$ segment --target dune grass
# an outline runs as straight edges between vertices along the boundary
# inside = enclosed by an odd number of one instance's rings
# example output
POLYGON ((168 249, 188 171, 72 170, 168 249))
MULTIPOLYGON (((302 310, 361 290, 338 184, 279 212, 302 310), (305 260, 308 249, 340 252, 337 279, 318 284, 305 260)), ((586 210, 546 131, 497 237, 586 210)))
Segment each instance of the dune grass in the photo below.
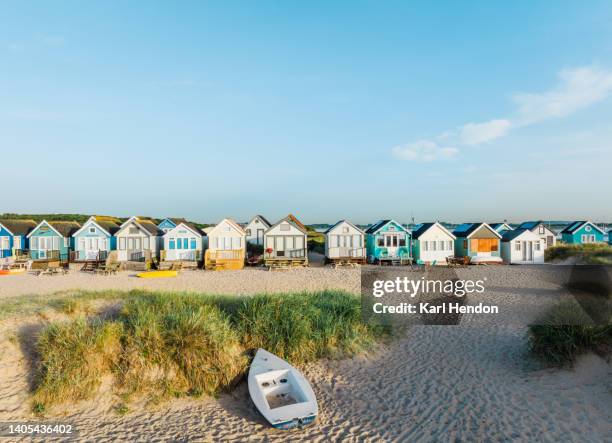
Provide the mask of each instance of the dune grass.
POLYGON ((612 317, 607 324, 594 324, 592 320, 575 300, 570 300, 559 304, 547 312, 536 324, 529 326, 529 338, 531 350, 544 361, 554 366, 563 366, 572 364, 580 354, 592 351, 601 354, 609 354, 612 348, 612 317))
MULTIPOLYGON (((146 395, 150 400, 156 402, 170 397, 207 395, 214 396, 229 389, 248 372, 249 357, 255 349, 262 347, 297 365, 324 357, 335 358, 364 352, 390 331, 362 323, 359 297, 342 291, 326 291, 310 293, 265 294, 248 297, 219 296, 204 294, 131 291, 123 293, 114 293, 109 299, 124 300, 121 309, 115 317, 104 319, 84 316, 78 301, 56 303, 56 309, 66 312, 79 312, 81 316, 75 320, 50 324, 41 334, 36 347, 38 355, 38 374, 34 391, 35 408, 43 409, 52 404, 92 397, 105 375, 112 375, 115 389, 127 401, 134 396, 146 395)), ((96 294, 105 299, 105 294, 81 292, 76 300, 94 300, 96 294)))
POLYGON ((40 357, 35 378, 36 388, 34 396, 35 409, 39 411, 44 409, 43 405, 71 400, 79 400, 89 398, 98 387, 104 374, 114 370, 119 361, 121 350, 122 325, 116 322, 96 320, 89 322, 81 318, 73 322, 52 324, 43 330, 38 339, 37 350, 40 357))
POLYGON ((597 243, 593 244, 585 244, 581 245, 565 244, 559 244, 545 249, 545 262, 561 261, 571 257, 577 257, 579 262, 587 264, 612 265, 612 246, 602 243, 597 243))

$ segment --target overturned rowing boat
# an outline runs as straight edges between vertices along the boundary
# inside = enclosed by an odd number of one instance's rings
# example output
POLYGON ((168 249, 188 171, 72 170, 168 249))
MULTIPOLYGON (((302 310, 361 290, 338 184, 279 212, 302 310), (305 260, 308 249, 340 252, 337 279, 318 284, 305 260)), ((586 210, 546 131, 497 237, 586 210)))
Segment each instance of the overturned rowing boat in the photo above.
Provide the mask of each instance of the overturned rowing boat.
POLYGON ((318 411, 318 407, 314 392, 308 382, 299 371, 285 361, 262 349, 258 349, 249 371, 248 380, 249 393, 256 407, 271 425, 276 428, 286 430, 307 425, 315 421, 318 411))

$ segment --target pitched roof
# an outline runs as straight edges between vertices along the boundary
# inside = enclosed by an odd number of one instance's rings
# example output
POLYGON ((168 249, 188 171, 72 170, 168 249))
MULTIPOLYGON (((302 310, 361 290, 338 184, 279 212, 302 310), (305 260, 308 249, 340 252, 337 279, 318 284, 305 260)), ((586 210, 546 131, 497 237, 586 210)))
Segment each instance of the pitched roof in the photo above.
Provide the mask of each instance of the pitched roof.
POLYGON ((307 230, 306 226, 301 223, 293 214, 290 214, 284 219, 291 222, 302 230, 307 232, 307 230))
POLYGON ((4 219, 0 221, 0 223, 14 235, 26 235, 33 229, 38 225, 34 220, 24 220, 8 219, 4 219))
POLYGON ((256 215, 254 218, 259 218, 263 221, 269 226, 271 226, 271 224, 263 215, 257 214, 256 215))
POLYGON ((532 232, 528 229, 518 229, 517 227, 517 229, 504 232, 502 236, 502 240, 503 242, 507 242, 512 240, 526 232, 532 232))
POLYGON ((369 227, 366 231, 367 234, 373 234, 375 233, 383 227, 388 224, 392 222, 408 233, 411 233, 399 223, 394 220, 390 219, 386 219, 384 220, 380 220, 369 227))
POLYGON ((295 217, 290 214, 288 216, 280 220, 276 223, 267 229, 266 232, 268 232, 277 226, 284 222, 290 223, 291 224, 299 230, 306 235, 308 234, 308 231, 304 225, 298 221, 295 217))
POLYGON ((55 229, 61 235, 65 237, 69 237, 80 229, 81 225, 74 221, 50 221, 46 222, 55 229))
POLYGON ((450 237, 457 238, 451 232, 438 222, 426 222, 428 223, 423 223, 416 225, 414 230, 412 232, 412 238, 417 239, 431 228, 436 225, 440 226, 450 237))
POLYGON ((498 232, 486 223, 463 223, 456 228, 452 233, 457 237, 468 237, 477 230, 482 227, 485 227, 489 229, 494 233, 500 238, 502 237, 498 232))
POLYGON ((96 218, 95 222, 110 234, 113 235, 118 231, 120 227, 115 223, 111 221, 107 220, 97 220, 96 218))
POLYGON ((354 224, 347 220, 343 219, 342 219, 327 229, 324 233, 324 234, 328 234, 330 232, 338 226, 343 223, 347 223, 348 224, 362 233, 364 233, 365 232, 354 224))
POLYGON ((170 236, 174 230, 180 227, 181 225, 190 230, 194 233, 201 236, 206 235, 203 231, 191 224, 186 222, 182 222, 164 234, 163 233, 163 237, 170 236))
POLYGON ((544 222, 540 220, 538 221, 527 221, 520 224, 517 228, 518 229, 530 229, 530 230, 543 223, 544 222))
POLYGON ((586 224, 590 224, 592 226, 597 230, 603 234, 606 234, 603 230, 593 223, 589 221, 576 221, 572 223, 571 223, 562 230, 561 233, 573 234, 576 231, 586 224))
POLYGON ((147 220, 137 219, 136 222, 152 235, 158 236, 162 236, 164 234, 162 230, 151 220, 147 220))
POLYGON ((497 231, 500 228, 504 226, 507 226, 508 229, 512 229, 510 225, 509 225, 505 222, 498 222, 496 223, 488 223, 488 225, 492 228, 497 231))

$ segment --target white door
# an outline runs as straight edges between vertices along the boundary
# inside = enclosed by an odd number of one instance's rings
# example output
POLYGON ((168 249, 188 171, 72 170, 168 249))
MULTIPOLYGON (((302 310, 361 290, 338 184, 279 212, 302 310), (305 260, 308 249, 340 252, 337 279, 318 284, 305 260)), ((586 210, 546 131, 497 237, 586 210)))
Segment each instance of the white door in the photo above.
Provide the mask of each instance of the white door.
POLYGON ((264 229, 257 229, 257 235, 256 233, 257 238, 256 243, 258 245, 263 245, 264 231, 264 229))
POLYGON ((41 237, 38 239, 39 247, 39 258, 46 258, 47 256, 47 252, 49 248, 50 239, 46 237, 41 237))
POLYGON ((96 237, 89 237, 87 238, 86 239, 86 247, 85 251, 86 259, 88 260, 92 260, 97 259, 98 251, 98 238, 96 237))

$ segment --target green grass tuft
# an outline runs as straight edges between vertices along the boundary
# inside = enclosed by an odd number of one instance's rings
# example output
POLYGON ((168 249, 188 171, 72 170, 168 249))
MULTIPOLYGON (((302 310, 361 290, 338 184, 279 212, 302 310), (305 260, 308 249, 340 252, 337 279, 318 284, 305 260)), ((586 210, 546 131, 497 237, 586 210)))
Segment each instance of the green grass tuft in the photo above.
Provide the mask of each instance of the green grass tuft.
POLYGON ((550 365, 561 366, 573 363, 580 354, 591 351, 601 353, 608 353, 612 346, 612 324, 594 325, 592 320, 574 300, 561 303, 550 310, 537 324, 529 326, 529 340, 532 351, 550 365))
MULTIPOLYGON (((80 293, 76 300, 110 299, 123 301, 123 306, 113 320, 98 319, 88 322, 82 317, 68 323, 53 323, 44 330, 38 339, 39 371, 33 400, 44 409, 51 404, 88 398, 96 391, 104 375, 113 375, 116 389, 126 404, 132 396, 146 395, 152 403, 179 396, 216 395, 230 388, 245 375, 248 369, 248 354, 260 346, 295 364, 312 361, 324 357, 334 358, 356 354, 370 348, 387 330, 362 323, 359 297, 340 291, 325 291, 312 293, 266 294, 249 297, 218 296, 203 294, 132 291, 123 293, 80 293)), ((77 309, 74 300, 54 304, 56 308, 65 311, 77 309)))
POLYGON ((120 341, 122 329, 121 324, 109 321, 105 322, 96 320, 89 322, 81 318, 75 321, 54 323, 43 330, 38 339, 36 349, 39 358, 36 376, 36 387, 34 395, 35 409, 39 409, 46 404, 50 403, 79 400, 88 398, 96 391, 104 374, 114 369, 117 364, 121 351, 120 341))
POLYGON ((596 243, 594 244, 575 245, 571 244, 559 244, 546 248, 545 253, 545 262, 561 261, 572 257, 577 257, 578 261, 587 264, 612 265, 612 246, 602 243, 596 243))

